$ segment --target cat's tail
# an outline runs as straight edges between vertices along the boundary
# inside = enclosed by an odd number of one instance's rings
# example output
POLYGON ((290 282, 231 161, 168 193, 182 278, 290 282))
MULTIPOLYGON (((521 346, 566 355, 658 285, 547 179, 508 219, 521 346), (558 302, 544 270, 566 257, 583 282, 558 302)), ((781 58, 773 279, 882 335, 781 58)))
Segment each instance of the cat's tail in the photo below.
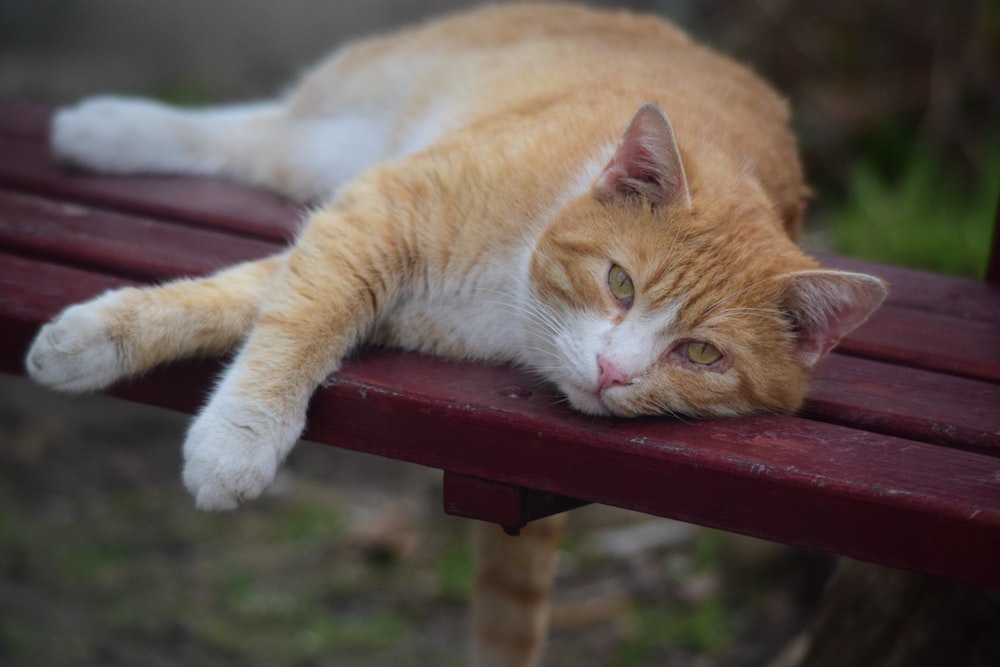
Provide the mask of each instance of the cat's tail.
POLYGON ((477 667, 504 667, 537 665, 541 658, 548 629, 551 604, 550 600, 556 565, 559 539, 566 515, 559 514, 527 524, 517 537, 508 536, 498 526, 477 522, 475 537, 476 542, 477 578, 473 595, 473 663, 477 667))

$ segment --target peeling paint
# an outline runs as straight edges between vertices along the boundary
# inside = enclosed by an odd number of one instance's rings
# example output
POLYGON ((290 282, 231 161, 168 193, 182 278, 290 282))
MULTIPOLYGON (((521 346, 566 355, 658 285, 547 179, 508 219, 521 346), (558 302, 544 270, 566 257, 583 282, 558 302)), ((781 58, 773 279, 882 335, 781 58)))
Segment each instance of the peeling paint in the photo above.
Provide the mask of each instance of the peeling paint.
POLYGON ((936 422, 932 425, 931 429, 933 433, 954 437, 958 431, 957 427, 951 424, 941 423, 936 422))

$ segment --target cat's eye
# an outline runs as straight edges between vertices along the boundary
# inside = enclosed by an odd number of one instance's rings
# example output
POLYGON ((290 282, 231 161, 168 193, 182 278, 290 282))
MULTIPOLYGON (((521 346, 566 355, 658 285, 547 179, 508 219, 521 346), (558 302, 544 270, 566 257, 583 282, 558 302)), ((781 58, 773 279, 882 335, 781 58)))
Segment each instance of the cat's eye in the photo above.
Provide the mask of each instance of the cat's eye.
POLYGON ((701 341, 691 341, 686 344, 685 349, 685 354, 688 360, 695 364, 704 365, 711 365, 718 361, 722 358, 722 353, 715 347, 709 343, 701 341))
POLYGON ((620 266, 616 264, 611 267, 608 276, 608 286, 612 294, 619 303, 626 307, 630 307, 634 299, 635 289, 632 280, 626 271, 620 266))

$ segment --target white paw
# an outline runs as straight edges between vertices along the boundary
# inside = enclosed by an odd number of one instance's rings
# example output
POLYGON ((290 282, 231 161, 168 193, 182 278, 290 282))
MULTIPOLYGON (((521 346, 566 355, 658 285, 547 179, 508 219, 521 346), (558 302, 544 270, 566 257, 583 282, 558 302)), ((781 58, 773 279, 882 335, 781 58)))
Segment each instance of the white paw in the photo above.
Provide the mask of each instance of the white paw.
POLYGON ((112 335, 112 318, 110 304, 120 297, 120 292, 110 292, 90 302, 70 307, 41 329, 28 352, 25 364, 29 375, 38 383, 60 391, 79 392, 103 389, 127 374, 125 359, 127 352, 125 346, 112 335))
POLYGON ((51 148, 56 157, 69 163, 98 171, 112 173, 170 172, 188 170, 194 158, 191 152, 198 151, 197 142, 192 140, 191 129, 185 119, 183 112, 149 100, 121 97, 96 97, 58 112, 52 121, 51 148))
POLYGON ((227 397, 222 389, 190 427, 184 446, 184 484, 195 497, 198 508, 209 510, 234 510, 241 502, 258 497, 273 480, 279 465, 295 443, 303 427, 301 419, 293 423, 282 422, 263 410, 227 397))

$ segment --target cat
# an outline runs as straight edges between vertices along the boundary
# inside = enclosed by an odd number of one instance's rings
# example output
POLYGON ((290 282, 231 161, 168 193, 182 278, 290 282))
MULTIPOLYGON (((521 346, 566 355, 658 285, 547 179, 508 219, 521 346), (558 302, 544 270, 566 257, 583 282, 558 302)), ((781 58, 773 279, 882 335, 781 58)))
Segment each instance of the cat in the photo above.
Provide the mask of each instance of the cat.
MULTIPOLYGON (((762 411, 794 412, 803 402, 812 368, 842 338, 881 304, 887 287, 873 276, 822 269, 796 247, 807 193, 785 102, 749 70, 695 43, 679 29, 657 17, 563 5, 506 4, 481 8, 341 48, 277 101, 198 110, 177 109, 149 100, 103 96, 57 112, 52 125, 52 152, 67 164, 107 173, 181 173, 220 176, 264 187, 313 206, 297 239, 286 252, 202 278, 112 291, 63 312, 40 330, 25 360, 29 375, 42 384, 63 391, 95 390, 174 358, 238 351, 185 438, 183 479, 201 509, 227 510, 262 493, 303 430, 308 399, 354 347, 369 343, 455 358, 518 364, 553 384, 575 410, 598 416, 678 415, 720 417, 762 411)), ((539 523, 514 540, 486 531, 478 595, 478 664, 536 664, 545 632, 544 600, 550 583, 558 518, 539 523)))

